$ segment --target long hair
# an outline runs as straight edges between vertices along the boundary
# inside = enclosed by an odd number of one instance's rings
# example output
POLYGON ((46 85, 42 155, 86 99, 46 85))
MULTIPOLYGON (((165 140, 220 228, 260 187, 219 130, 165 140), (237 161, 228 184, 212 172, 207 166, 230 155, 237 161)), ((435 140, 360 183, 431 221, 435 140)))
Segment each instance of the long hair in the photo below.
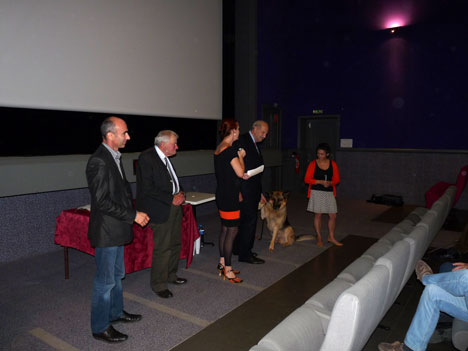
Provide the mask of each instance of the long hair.
POLYGON ((317 145, 316 149, 316 153, 319 151, 317 150, 321 150, 325 151, 327 159, 330 158, 331 152, 331 148, 329 144, 327 143, 321 143, 317 145))
POLYGON ((223 139, 231 133, 231 131, 237 129, 239 126, 239 124, 235 119, 229 118, 225 119, 223 119, 219 128, 219 132, 221 139, 223 139))

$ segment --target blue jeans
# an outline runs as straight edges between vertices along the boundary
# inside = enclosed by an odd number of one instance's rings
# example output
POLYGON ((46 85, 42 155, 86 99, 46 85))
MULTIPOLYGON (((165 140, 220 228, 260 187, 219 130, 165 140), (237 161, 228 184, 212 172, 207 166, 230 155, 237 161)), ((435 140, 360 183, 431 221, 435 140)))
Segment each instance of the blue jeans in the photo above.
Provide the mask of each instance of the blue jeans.
POLYGON ((415 351, 421 351, 426 350, 429 341, 437 325, 441 311, 461 320, 468 321, 468 269, 462 269, 457 271, 437 274, 427 275, 422 278, 422 282, 426 286, 421 297, 415 314, 404 341, 405 345, 415 351))
POLYGON ((112 321, 121 317, 123 309, 122 280, 125 276, 124 255, 124 246, 114 246, 116 247, 95 248, 95 258, 97 267, 94 279, 91 308, 91 327, 92 333, 101 333, 106 330, 112 321))

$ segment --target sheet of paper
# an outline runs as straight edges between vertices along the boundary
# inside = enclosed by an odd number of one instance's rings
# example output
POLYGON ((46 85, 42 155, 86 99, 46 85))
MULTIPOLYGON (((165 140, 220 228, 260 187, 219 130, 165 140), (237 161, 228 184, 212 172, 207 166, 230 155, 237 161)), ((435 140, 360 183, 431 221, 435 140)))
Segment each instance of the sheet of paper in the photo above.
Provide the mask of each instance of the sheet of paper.
POLYGON ((262 165, 254 169, 248 170, 246 173, 251 177, 263 172, 264 170, 264 165, 262 165))

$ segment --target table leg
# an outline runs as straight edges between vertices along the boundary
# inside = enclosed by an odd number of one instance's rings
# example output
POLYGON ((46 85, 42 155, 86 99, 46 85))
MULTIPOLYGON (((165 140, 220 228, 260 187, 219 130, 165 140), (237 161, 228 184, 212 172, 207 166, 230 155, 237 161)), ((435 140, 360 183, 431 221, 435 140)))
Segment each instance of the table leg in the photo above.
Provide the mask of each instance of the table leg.
POLYGON ((209 245, 213 246, 215 245, 214 242, 206 242, 204 239, 204 235, 202 235, 201 238, 201 243, 200 247, 204 247, 205 245, 209 245))
POLYGON ((65 280, 68 280, 69 278, 69 262, 68 247, 64 247, 64 264, 65 276, 65 280))
MULTIPOLYGON (((212 242, 205 242, 205 238, 204 240, 205 234, 201 235, 201 240, 200 247, 204 247, 205 245, 209 245, 213 246, 216 245, 212 242)), ((192 209, 195 221, 197 222, 196 207, 196 205, 192 205, 192 209)))

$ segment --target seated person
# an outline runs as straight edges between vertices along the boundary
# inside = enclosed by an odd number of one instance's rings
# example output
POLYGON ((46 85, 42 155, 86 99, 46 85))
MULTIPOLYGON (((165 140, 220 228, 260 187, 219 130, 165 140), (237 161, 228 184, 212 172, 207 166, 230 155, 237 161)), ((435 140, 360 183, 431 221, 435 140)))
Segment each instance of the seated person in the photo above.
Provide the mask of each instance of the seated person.
POLYGON ((420 299, 417 309, 403 343, 396 341, 392 344, 388 343, 380 343, 378 347, 380 351, 417 351, 426 350, 429 341, 436 327, 439 318, 440 312, 444 312, 451 316, 468 322, 468 264, 460 262, 453 264, 453 270, 445 273, 434 274, 428 264, 420 260, 416 266, 416 272, 417 278, 426 286, 420 299))

